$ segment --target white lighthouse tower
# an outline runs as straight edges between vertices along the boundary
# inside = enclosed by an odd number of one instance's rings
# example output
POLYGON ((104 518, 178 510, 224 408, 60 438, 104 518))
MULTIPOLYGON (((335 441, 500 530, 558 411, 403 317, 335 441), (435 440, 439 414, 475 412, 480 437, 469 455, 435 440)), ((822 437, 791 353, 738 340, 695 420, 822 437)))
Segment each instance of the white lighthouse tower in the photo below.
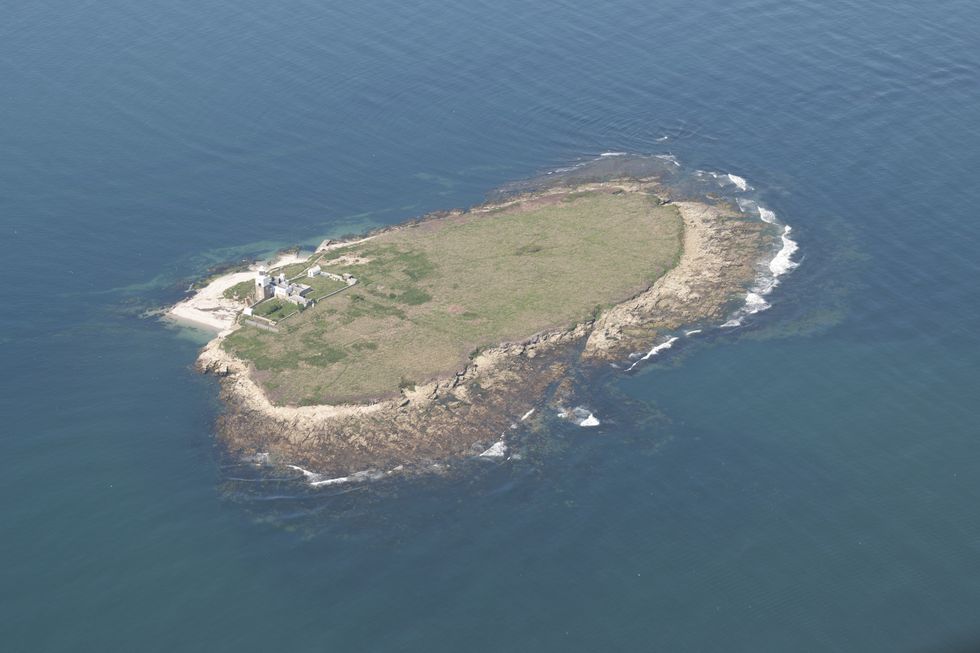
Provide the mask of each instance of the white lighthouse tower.
POLYGON ((261 301, 271 296, 272 292, 272 284, 271 277, 269 276, 265 267, 259 267, 255 279, 255 302, 261 301))

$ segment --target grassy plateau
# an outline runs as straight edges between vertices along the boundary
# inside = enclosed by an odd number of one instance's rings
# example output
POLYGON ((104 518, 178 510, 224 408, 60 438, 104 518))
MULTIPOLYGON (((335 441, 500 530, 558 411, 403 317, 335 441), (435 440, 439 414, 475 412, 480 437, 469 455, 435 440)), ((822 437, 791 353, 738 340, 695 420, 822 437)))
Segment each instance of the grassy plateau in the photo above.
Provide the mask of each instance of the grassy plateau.
MULTIPOLYGON (((520 340, 545 330, 569 327, 644 290, 676 263, 681 253, 683 224, 675 206, 659 206, 656 197, 643 193, 609 189, 539 195, 503 208, 475 211, 413 223, 294 265, 286 272, 297 274, 318 259, 326 271, 356 275, 358 284, 281 323, 279 334, 245 326, 228 336, 222 346, 253 365, 253 376, 275 403, 293 405, 360 402, 392 396, 404 387, 449 375, 461 368, 476 350, 502 342, 520 340)), ((323 291, 335 287, 323 280, 323 291)))

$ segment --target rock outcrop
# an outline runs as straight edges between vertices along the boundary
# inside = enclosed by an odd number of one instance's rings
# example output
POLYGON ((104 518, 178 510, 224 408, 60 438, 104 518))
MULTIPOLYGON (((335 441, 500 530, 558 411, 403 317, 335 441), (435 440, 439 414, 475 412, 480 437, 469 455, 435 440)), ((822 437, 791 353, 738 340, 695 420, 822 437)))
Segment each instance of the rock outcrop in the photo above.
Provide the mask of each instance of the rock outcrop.
MULTIPOLYGON (((463 368, 440 379, 405 390, 396 398, 363 405, 274 406, 252 378, 248 366, 222 349, 218 338, 205 348, 199 358, 199 368, 220 378, 226 409, 219 419, 218 432, 230 449, 248 456, 261 452, 329 474, 342 475, 365 469, 390 469, 403 464, 425 465, 487 450, 546 396, 558 401, 572 392, 570 372, 598 363, 624 358, 632 352, 647 349, 665 332, 721 319, 754 279, 759 261, 772 244, 763 223, 749 220, 724 206, 675 201, 684 222, 683 251, 675 266, 643 293, 602 313, 596 320, 565 329, 537 334, 519 342, 498 344, 481 352, 463 368)), ((323 250, 337 245, 325 240, 323 250)))

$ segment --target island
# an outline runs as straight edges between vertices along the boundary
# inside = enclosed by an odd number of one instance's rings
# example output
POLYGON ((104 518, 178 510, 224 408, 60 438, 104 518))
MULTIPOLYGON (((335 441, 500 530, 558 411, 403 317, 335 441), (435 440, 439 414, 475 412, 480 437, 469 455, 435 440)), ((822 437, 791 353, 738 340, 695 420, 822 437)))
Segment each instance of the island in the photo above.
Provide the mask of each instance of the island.
POLYGON ((508 433, 537 411, 595 424, 593 416, 573 414, 576 381, 610 365, 631 369, 643 353, 671 344, 677 333, 723 322, 742 301, 778 242, 778 231, 726 200, 680 201, 655 178, 623 178, 552 186, 467 209, 442 212, 343 241, 324 241, 311 256, 297 255, 222 276, 170 310, 173 315, 207 324, 221 332, 200 352, 199 369, 219 377, 224 406, 216 431, 227 448, 243 457, 293 465, 321 484, 430 468, 469 456, 506 457, 508 433))

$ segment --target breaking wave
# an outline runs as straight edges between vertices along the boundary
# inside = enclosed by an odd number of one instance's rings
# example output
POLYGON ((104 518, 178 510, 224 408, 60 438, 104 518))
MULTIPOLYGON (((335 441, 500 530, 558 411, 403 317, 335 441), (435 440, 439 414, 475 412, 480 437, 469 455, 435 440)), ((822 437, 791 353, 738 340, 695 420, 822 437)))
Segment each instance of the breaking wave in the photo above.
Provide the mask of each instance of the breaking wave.
POLYGON ((668 340, 653 347, 644 355, 629 366, 626 371, 630 371, 640 363, 647 360, 668 349, 670 349, 679 338, 677 337, 670 337, 668 340))
POLYGON ((325 475, 310 471, 296 465, 289 464, 285 466, 298 471, 307 479, 307 484, 311 487, 321 487, 351 483, 355 483, 376 480, 383 478, 385 474, 376 470, 363 470, 346 476, 330 478, 326 478, 325 475))
POLYGON ((787 273, 797 267, 799 263, 792 260, 792 256, 799 249, 798 243, 789 237, 792 229, 789 225, 785 225, 781 237, 782 247, 774 258, 770 262, 769 266, 772 273, 777 278, 787 273))
POLYGON ((745 179, 742 177, 729 173, 727 176, 732 183, 741 191, 747 191, 749 187, 745 179))
POLYGON ((587 428, 600 425, 601 423, 594 413, 585 407, 579 406, 572 409, 573 420, 578 426, 587 428))
MULTIPOLYGON (((607 152, 583 166, 579 164, 569 176, 585 178, 598 172, 607 174, 615 169, 629 175, 657 175, 680 196, 696 198, 700 197, 716 201, 722 199, 734 203, 745 216, 755 216, 763 222, 782 231, 770 257, 759 261, 757 277, 747 290, 742 304, 721 324, 714 328, 730 328, 742 325, 745 318, 769 309, 772 305, 769 297, 784 276, 800 265, 794 258, 799 250, 799 244, 794 240, 792 227, 781 222, 773 210, 759 203, 754 189, 745 177, 729 172, 696 170, 692 173, 684 170, 676 157, 671 154, 645 156, 611 152, 607 152)), ((674 336, 654 346, 645 354, 632 354, 628 365, 623 365, 626 371, 632 370, 639 364, 671 348, 680 337, 690 337, 702 332, 708 326, 700 326, 674 336)))
MULTIPOLYGON (((779 285, 781 277, 798 267, 799 263, 793 260, 793 256, 799 249, 798 243, 790 237, 793 229, 788 225, 782 225, 782 232, 780 236, 780 248, 768 262, 766 269, 760 273, 755 283, 748 291, 742 308, 735 312, 721 327, 726 328, 741 326, 745 317, 768 309, 772 306, 765 298, 779 285)), ((753 203, 761 220, 771 225, 780 225, 775 212, 763 206, 753 203)), ((750 203, 739 203, 740 207, 744 212, 750 203)))
POLYGON ((493 444, 493 445, 481 453, 477 457, 497 459, 505 457, 507 453, 508 449, 505 441, 502 439, 493 444))

